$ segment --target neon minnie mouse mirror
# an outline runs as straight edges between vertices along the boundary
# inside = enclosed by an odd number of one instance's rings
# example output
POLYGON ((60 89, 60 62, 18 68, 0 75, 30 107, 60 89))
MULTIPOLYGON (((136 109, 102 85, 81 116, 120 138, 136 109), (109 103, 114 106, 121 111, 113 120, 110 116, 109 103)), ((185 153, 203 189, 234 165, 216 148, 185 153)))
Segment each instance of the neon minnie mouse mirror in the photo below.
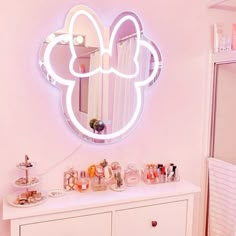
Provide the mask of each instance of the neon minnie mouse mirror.
POLYGON ((61 90, 62 107, 66 120, 73 130, 83 139, 90 142, 103 144, 115 142, 127 135, 134 127, 141 114, 144 100, 144 90, 155 83, 160 73, 162 64, 160 53, 158 47, 144 35, 141 23, 137 16, 131 12, 124 12, 116 17, 112 24, 108 27, 104 26, 97 15, 89 8, 83 5, 79 5, 72 8, 69 12, 66 18, 64 28, 54 32, 47 37, 43 43, 40 52, 40 66, 43 73, 50 83, 61 90))

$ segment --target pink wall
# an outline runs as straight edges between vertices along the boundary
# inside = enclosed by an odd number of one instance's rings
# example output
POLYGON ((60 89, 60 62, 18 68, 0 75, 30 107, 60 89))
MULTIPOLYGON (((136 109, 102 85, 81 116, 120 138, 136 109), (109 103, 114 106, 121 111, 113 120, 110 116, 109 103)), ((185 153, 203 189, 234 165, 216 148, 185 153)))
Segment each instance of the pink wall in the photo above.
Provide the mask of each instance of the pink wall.
MULTIPOLYGON (((118 160, 124 165, 130 162, 135 162, 141 166, 147 162, 175 162, 180 168, 181 178, 187 179, 198 185, 204 186, 204 180, 202 183, 202 168, 205 157, 203 148, 205 120, 205 83, 207 75, 207 70, 209 42, 208 37, 209 32, 206 2, 197 0, 193 1, 188 6, 186 0, 170 1, 159 1, 149 0, 148 4, 144 1, 136 2, 124 0, 115 1, 107 0, 93 1, 89 0, 83 1, 95 10, 104 22, 108 24, 122 11, 133 11, 140 17, 144 30, 149 38, 156 42, 161 50, 164 62, 164 67, 159 82, 146 93, 146 101, 143 114, 134 132, 119 143, 103 147, 90 145, 80 141, 63 120, 59 94, 57 88, 53 89, 41 75, 38 65, 38 53, 41 42, 53 31, 62 27, 66 12, 79 2, 74 0, 68 1, 57 0, 45 1, 37 1, 23 0, 12 5, 12 1, 5 1, 1 8, 0 21, 1 42, 0 47, 1 54, 0 58, 1 72, 0 100, 1 114, 0 132, 2 164, 0 168, 1 177, 0 182, 0 204, 5 195, 12 191, 11 182, 15 175, 15 167, 16 163, 23 160, 25 154, 38 163, 38 171, 45 174, 42 177, 44 189, 61 186, 62 182, 62 172, 73 163, 75 167, 84 168, 89 164, 106 158, 110 160, 118 160), (61 161, 72 153, 71 157, 64 161, 61 161)), ((0 217, 0 236, 8 236, 9 222, 3 222, 0 217)), ((199 236, 202 223, 195 224, 195 235, 199 236)), ((203 197, 199 204, 204 204, 203 197)), ((200 213, 196 210, 195 217, 200 213)))

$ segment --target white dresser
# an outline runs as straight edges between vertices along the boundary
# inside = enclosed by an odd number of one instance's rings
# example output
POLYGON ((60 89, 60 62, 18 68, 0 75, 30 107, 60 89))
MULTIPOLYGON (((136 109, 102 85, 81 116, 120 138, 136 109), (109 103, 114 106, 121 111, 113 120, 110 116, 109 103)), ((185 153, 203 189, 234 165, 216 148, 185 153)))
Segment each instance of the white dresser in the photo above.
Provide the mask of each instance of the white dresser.
POLYGON ((130 187, 122 192, 114 192, 110 190, 102 192, 95 192, 89 191, 85 193, 75 192, 67 192, 64 196, 57 198, 48 198, 48 200, 40 205, 27 208, 19 208, 13 207, 4 202, 3 205, 3 219, 10 219, 11 225, 11 236, 72 236, 76 235, 91 236, 128 236, 132 235, 139 236, 192 236, 192 230, 194 202, 194 194, 200 191, 199 187, 185 181, 176 182, 154 185, 147 185, 143 183, 135 187, 130 187))

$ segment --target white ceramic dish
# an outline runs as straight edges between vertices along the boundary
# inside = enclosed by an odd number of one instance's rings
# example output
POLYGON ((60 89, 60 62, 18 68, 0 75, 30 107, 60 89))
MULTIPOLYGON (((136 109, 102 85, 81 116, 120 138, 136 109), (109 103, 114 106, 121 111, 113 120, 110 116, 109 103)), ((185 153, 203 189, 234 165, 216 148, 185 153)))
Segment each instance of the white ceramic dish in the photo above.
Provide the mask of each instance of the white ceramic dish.
POLYGON ((42 194, 42 196, 41 200, 33 202, 34 203, 27 203, 22 205, 20 204, 15 203, 16 200, 18 195, 20 194, 18 191, 17 193, 9 194, 6 198, 7 203, 12 206, 22 208, 26 208, 36 206, 43 203, 47 200, 47 196, 44 194, 42 194))
POLYGON ((29 183, 25 184, 27 183, 24 183, 25 178, 23 177, 18 178, 13 181, 13 186, 23 188, 33 187, 39 184, 40 182, 39 178, 34 176, 35 177, 29 177, 29 183))
POLYGON ((23 161, 22 163, 19 163, 15 166, 18 168, 24 170, 28 170, 33 168, 38 164, 35 162, 31 162, 29 163, 33 166, 28 166, 28 167, 24 165, 23 161))
POLYGON ((56 197, 60 197, 64 195, 65 193, 66 192, 62 189, 53 189, 48 191, 48 196, 56 198, 56 197))
POLYGON ((118 188, 117 184, 113 184, 110 186, 111 190, 119 192, 126 190, 126 186, 124 185, 123 185, 119 187, 118 188))

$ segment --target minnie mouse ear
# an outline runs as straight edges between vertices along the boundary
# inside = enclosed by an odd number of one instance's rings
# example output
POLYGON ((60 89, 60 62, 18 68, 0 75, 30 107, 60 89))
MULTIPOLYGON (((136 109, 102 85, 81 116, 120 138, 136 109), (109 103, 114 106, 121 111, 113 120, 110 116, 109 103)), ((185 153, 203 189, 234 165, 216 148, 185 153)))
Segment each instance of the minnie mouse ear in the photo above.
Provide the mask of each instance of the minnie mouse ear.
POLYGON ((145 87, 153 85, 159 76, 162 68, 162 61, 161 54, 157 46, 150 40, 144 36, 143 37, 140 41, 140 52, 138 61, 143 63, 142 64, 139 72, 139 77, 136 79, 135 84, 136 87, 145 87))
POLYGON ((71 40, 69 41, 70 47, 71 56, 70 63, 70 70, 73 75, 78 78, 82 78, 87 77, 98 72, 98 68, 90 68, 88 72, 80 72, 77 65, 83 62, 84 58, 88 58, 96 51, 100 52, 100 59, 101 57, 101 53, 104 49, 104 42, 102 33, 104 28, 98 17, 96 15, 90 8, 84 9, 85 8, 77 5, 76 9, 72 9, 68 16, 66 20, 66 27, 70 36, 71 40), (83 45, 76 43, 75 45, 75 39, 76 35, 83 36, 83 45))
POLYGON ((51 78, 52 81, 56 81, 60 84, 65 84, 69 81, 77 79, 70 73, 69 67, 69 63, 71 58, 71 55, 68 42, 68 36, 62 34, 56 33, 55 32, 55 36, 50 42, 44 41, 40 49, 40 59, 43 65, 42 70, 44 74, 47 78, 51 78))
POLYGON ((140 22, 138 18, 134 13, 130 12, 124 12, 117 17, 113 22, 110 28, 111 30, 109 49, 110 53, 111 51, 112 59, 111 63, 114 73, 118 76, 124 78, 135 78, 138 73, 139 67, 137 59, 139 54, 140 46, 140 41, 142 33, 142 27, 140 22), (124 61, 124 56, 126 59, 126 67, 120 66, 121 62, 120 60, 124 61))
POLYGON ((95 67, 91 69, 80 68, 84 61, 83 61, 85 57, 89 58, 90 56, 95 50, 99 52, 104 49, 102 33, 103 31, 103 26, 94 12, 90 9, 84 6, 80 5, 71 9, 66 18, 65 24, 64 28, 50 35, 50 37, 47 37, 41 48, 40 54, 47 70, 48 74, 57 82, 64 85, 69 85, 71 81, 74 81, 78 78, 86 78, 91 75, 95 74, 99 71, 99 67, 95 67), (89 47, 85 45, 94 45, 89 47))

